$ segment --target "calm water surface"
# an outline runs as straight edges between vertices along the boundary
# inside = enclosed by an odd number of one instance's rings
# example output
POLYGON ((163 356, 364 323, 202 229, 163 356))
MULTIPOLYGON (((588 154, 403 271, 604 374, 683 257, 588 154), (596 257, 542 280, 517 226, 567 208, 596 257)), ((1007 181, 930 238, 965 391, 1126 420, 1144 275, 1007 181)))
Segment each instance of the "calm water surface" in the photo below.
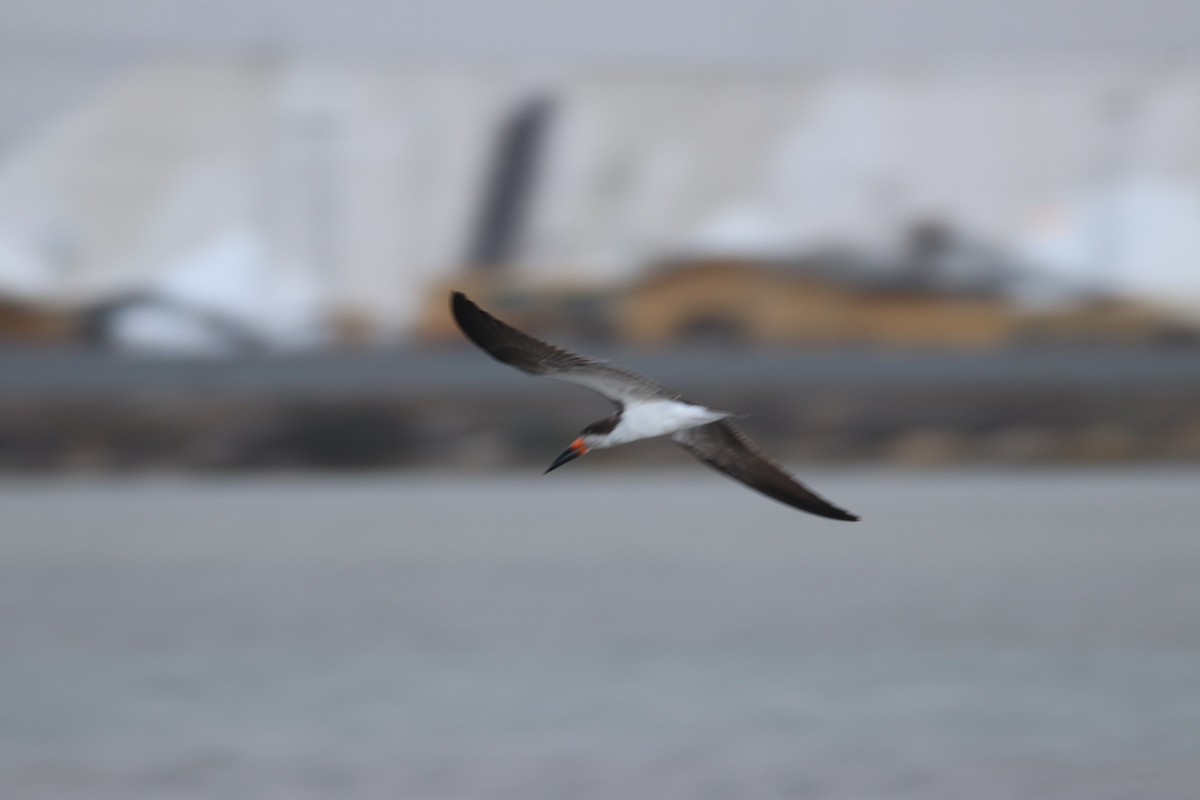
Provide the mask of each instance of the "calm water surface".
POLYGON ((1194 800, 1200 791, 1200 473, 1185 469, 990 473, 805 472, 818 489, 865 518, 854 526, 801 515, 706 473, 631 474, 582 469, 548 476, 410 476, 107 480, 8 479, 0 483, 0 763, 5 798, 175 798, 719 798, 1032 798, 1194 800))

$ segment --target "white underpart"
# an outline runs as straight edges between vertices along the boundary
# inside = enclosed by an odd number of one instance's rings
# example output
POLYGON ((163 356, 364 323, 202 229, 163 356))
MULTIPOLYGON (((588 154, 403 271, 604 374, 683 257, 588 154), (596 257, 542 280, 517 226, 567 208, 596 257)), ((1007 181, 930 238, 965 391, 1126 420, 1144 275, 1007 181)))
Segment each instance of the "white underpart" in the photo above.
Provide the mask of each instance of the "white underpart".
POLYGON ((672 400, 655 400, 628 405, 624 410, 619 425, 604 439, 595 442, 592 446, 601 448, 613 446, 647 438, 665 435, 706 424, 730 416, 730 413, 672 400))

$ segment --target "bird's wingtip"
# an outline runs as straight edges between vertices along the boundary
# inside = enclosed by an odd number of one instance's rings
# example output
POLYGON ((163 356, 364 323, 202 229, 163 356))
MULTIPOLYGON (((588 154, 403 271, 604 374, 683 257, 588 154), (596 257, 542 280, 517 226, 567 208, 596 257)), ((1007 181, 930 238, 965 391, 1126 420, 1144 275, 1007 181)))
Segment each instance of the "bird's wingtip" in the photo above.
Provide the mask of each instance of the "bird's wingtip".
POLYGON ((860 521, 860 516, 828 503, 825 507, 816 509, 808 508, 803 509, 824 517, 837 521, 856 522, 860 521))
POLYGON ((841 508, 834 507, 834 513, 827 514, 830 518, 841 521, 854 522, 860 521, 861 517, 858 515, 841 508))
POLYGON ((461 322, 465 316, 469 316, 472 312, 478 308, 463 292, 455 290, 450 293, 450 305, 451 311, 455 318, 461 322))

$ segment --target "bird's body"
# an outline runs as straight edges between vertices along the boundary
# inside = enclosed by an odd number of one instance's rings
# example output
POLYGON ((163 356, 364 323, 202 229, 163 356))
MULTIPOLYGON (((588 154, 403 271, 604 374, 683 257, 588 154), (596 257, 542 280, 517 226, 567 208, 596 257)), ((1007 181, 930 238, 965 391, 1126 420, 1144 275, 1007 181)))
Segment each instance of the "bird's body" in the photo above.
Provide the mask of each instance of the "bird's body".
POLYGON ((647 438, 673 434, 731 416, 728 412, 719 411, 673 399, 663 398, 633 403, 626 406, 619 414, 619 421, 611 432, 596 439, 591 448, 606 448, 647 438))
POLYGON ((580 435, 551 465, 548 472, 594 449, 607 448, 647 438, 667 435, 702 462, 783 503, 828 518, 851 521, 859 518, 816 495, 764 455, 728 419, 732 414, 685 401, 682 397, 631 371, 559 348, 522 332, 488 314, 461 293, 454 292, 451 301, 452 313, 460 328, 469 339, 494 358, 527 373, 583 385, 608 397, 617 407, 617 412, 584 428, 580 435))

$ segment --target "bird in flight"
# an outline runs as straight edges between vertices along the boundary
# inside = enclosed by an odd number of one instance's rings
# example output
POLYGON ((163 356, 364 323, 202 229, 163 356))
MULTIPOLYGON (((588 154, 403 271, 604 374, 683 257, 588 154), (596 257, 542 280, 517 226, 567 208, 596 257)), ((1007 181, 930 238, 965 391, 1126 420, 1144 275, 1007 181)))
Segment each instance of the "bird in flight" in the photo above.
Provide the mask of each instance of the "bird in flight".
POLYGON ((729 421, 730 413, 687 402, 679 395, 634 372, 560 348, 529 335, 493 317, 460 292, 451 293, 451 312, 465 336, 495 359, 527 373, 581 385, 600 393, 618 406, 615 413, 582 429, 581 434, 548 466, 547 473, 594 449, 607 448, 645 438, 669 435, 672 440, 703 463, 784 504, 834 520, 855 521, 859 518, 818 496, 759 451, 743 433, 729 421))

